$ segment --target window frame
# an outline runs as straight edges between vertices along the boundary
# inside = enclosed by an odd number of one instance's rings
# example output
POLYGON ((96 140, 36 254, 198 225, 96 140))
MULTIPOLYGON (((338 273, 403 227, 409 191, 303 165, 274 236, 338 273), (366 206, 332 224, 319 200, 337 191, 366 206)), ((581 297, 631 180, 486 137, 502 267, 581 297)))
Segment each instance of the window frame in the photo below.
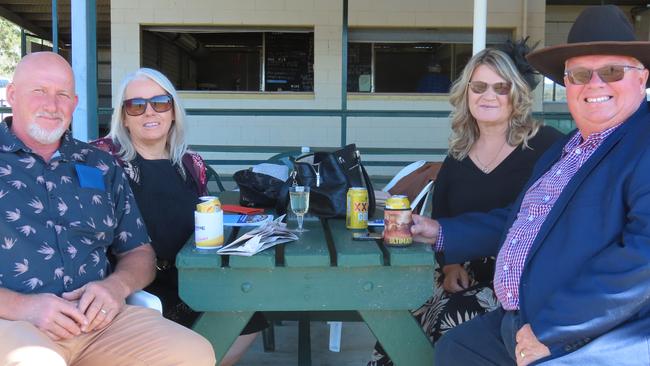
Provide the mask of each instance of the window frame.
MULTIPOLYGON (((369 43, 371 48, 370 76, 370 91, 350 91, 347 85, 347 94, 358 95, 448 95, 450 92, 398 92, 394 91, 376 92, 376 44, 420 43, 425 44, 435 43, 440 44, 448 44, 452 47, 450 71, 450 79, 453 84, 453 75, 457 75, 457 65, 455 61, 456 53, 454 46, 459 44, 472 45, 473 33, 472 28, 373 28, 361 27, 357 28, 351 27, 349 31, 348 48, 348 80, 355 75, 350 75, 349 54, 351 44, 369 43)), ((510 28, 488 28, 485 42, 492 45, 502 43, 513 38, 515 30, 510 28)))
MULTIPOLYGON (((204 34, 209 33, 213 34, 218 33, 226 34, 247 33, 260 33, 261 37, 258 74, 259 80, 256 90, 233 90, 225 89, 205 90, 197 87, 200 82, 197 75, 195 88, 184 88, 179 85, 177 87, 175 80, 171 80, 179 92, 186 93, 232 93, 277 94, 285 93, 294 94, 313 94, 315 89, 314 76, 314 51, 315 31, 314 27, 297 27, 289 26, 277 27, 255 26, 177 26, 149 25, 140 27, 140 36, 142 40, 146 31, 157 37, 163 37, 157 33, 182 34, 204 34), (308 41, 311 47, 308 53, 311 53, 311 58, 307 60, 308 76, 311 71, 311 90, 299 91, 285 90, 279 91, 267 90, 267 38, 270 33, 284 33, 288 34, 297 33, 308 34, 312 37, 308 41)), ((139 63, 145 67, 145 53, 143 45, 141 41, 140 48, 141 58, 139 63)), ((192 67, 198 70, 197 64, 188 64, 183 67, 188 69, 192 67)), ((158 54, 155 58, 159 59, 162 55, 158 54)), ((177 46, 187 52, 186 48, 177 46)))

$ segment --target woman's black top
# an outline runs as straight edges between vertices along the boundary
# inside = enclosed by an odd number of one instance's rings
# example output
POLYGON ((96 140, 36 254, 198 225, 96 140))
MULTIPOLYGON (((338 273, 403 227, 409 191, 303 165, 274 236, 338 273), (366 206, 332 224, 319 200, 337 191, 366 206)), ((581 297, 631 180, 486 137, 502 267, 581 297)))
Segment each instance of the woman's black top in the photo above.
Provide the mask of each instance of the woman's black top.
POLYGON ((134 195, 139 207, 158 259, 166 260, 174 263, 176 255, 194 231, 194 213, 196 205, 199 201, 196 186, 189 175, 184 179, 169 159, 147 160, 137 156, 134 162, 140 169, 140 183, 130 182, 134 195))
MULTIPOLYGON (((129 180, 130 184, 156 253, 159 268, 155 279, 145 290, 159 297, 163 305, 163 316, 187 327, 192 327, 200 313, 193 311, 178 296, 178 274, 174 262, 177 254, 194 232, 194 212, 199 201, 196 183, 192 179, 191 175, 187 174, 185 179, 169 159, 147 160, 138 155, 133 162, 139 169, 139 183, 129 180)), ((256 311, 244 329, 241 334, 254 333, 266 328, 268 324, 262 313, 256 311)))
POLYGON ((448 156, 445 160, 436 179, 433 198, 432 214, 433 218, 451 217, 468 212, 486 212, 496 208, 505 207, 514 201, 531 175, 534 165, 540 156, 555 142, 563 135, 553 127, 543 126, 533 138, 527 142, 530 148, 522 150, 521 146, 516 147, 495 169, 486 174, 468 157, 460 161, 448 156))

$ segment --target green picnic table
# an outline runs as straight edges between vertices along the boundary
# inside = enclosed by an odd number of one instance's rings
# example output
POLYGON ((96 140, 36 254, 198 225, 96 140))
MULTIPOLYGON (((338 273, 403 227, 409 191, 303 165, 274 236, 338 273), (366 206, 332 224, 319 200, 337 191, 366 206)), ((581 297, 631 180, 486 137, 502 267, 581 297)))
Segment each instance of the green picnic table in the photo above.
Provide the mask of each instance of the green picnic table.
MULTIPOLYGON (((380 241, 353 241, 343 219, 315 219, 305 221, 307 232, 300 234, 298 241, 279 245, 250 257, 217 255, 215 250, 196 249, 192 237, 177 256, 180 297, 193 309, 204 312, 193 328, 213 344, 218 360, 222 358, 255 311, 330 312, 337 314, 344 312, 356 312, 381 343, 396 365, 433 365, 433 347, 409 311, 418 307, 432 294, 434 254, 423 245, 417 244, 402 248, 385 247, 380 241)), ((227 228, 224 233, 228 243, 238 234, 238 229, 227 228)), ((301 360, 300 364, 309 364, 309 360, 301 360)), ((290 221, 288 225, 295 226, 295 221, 290 221)))

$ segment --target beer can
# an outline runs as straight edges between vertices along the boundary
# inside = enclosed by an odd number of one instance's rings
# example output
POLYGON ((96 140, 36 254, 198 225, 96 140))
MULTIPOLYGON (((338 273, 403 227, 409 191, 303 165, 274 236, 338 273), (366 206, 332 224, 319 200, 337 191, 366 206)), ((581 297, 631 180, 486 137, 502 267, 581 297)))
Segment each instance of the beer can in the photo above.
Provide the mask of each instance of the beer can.
POLYGON ((221 209, 221 203, 218 197, 214 196, 202 196, 198 198, 201 202, 196 206, 196 212, 207 213, 215 212, 221 209))
POLYGON ((408 197, 400 195, 390 197, 386 201, 386 206, 384 212, 384 244, 392 246, 407 246, 413 243, 412 235, 410 230, 412 225, 412 215, 409 202, 408 197))
POLYGON ((214 212, 195 212, 195 244, 197 249, 211 249, 218 248, 223 245, 224 241, 223 224, 223 211, 220 209, 214 212))
POLYGON ((367 189, 363 187, 350 187, 347 193, 346 227, 349 229, 366 229, 368 226, 368 210, 369 206, 368 193, 367 189))

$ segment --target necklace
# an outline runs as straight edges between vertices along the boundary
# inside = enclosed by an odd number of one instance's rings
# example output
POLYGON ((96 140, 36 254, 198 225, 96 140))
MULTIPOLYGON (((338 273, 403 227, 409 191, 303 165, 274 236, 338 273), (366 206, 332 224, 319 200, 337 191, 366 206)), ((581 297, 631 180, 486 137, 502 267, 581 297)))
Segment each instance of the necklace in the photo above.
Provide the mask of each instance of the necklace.
POLYGON ((492 169, 490 168, 492 165, 500 155, 504 148, 507 142, 507 139, 505 139, 499 150, 487 164, 484 164, 480 159, 477 153, 474 154, 475 157, 479 165, 479 169, 485 174, 489 173, 492 169))

